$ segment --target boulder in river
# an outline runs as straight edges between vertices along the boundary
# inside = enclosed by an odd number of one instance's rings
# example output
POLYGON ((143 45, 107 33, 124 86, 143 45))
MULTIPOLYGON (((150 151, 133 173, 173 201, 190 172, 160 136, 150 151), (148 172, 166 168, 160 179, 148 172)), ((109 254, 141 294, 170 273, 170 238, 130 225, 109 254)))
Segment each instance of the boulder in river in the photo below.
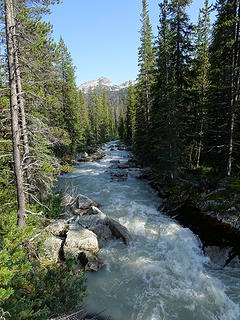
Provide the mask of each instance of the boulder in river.
POLYGON ((101 160, 104 156, 105 158, 105 153, 100 149, 98 149, 98 150, 91 154, 86 154, 88 153, 83 154, 82 153, 80 157, 77 157, 77 161, 82 162, 91 162, 101 160))
POLYGON ((85 251, 89 252, 93 254, 97 254, 99 250, 99 247, 97 237, 93 232, 87 229, 82 228, 79 224, 75 223, 73 224, 72 224, 70 229, 67 234, 64 246, 64 254, 67 256, 71 256, 78 257, 81 252, 85 252, 85 251))
POLYGON ((88 210, 89 211, 90 210, 92 206, 97 207, 100 205, 96 203, 96 202, 84 195, 80 194, 78 194, 71 206, 71 211, 72 211, 74 215, 80 215, 89 214, 88 210))
POLYGON ((112 179, 117 178, 119 180, 124 180, 126 179, 128 175, 128 171, 126 170, 117 169, 115 170, 110 170, 110 174, 112 178, 112 179))
POLYGON ((97 272, 103 265, 103 263, 100 258, 96 255, 86 251, 79 253, 79 259, 81 263, 82 266, 84 267, 85 271, 97 272))
POLYGON ((99 208, 93 208, 94 211, 99 213, 92 215, 87 215, 77 218, 77 222, 81 227, 86 228, 90 230, 96 234, 99 242, 99 247, 103 247, 107 241, 113 239, 113 238, 122 239, 125 244, 129 244, 130 239, 130 235, 126 227, 125 227, 115 220, 109 217, 98 209, 99 208))
POLYGON ((126 227, 125 227, 115 220, 110 218, 108 218, 108 224, 111 231, 114 237, 115 236, 117 238, 121 238, 126 245, 128 245, 130 241, 130 235, 126 227))
POLYGON ((86 271, 97 271, 104 265, 98 256, 99 249, 103 247, 109 240, 118 239, 122 239, 125 244, 128 244, 130 240, 130 235, 127 229, 118 222, 104 214, 97 206, 98 204, 94 201, 86 196, 79 194, 73 202, 68 196, 69 201, 67 201, 68 207, 70 202, 71 206, 72 212, 79 215, 73 215, 69 220, 58 220, 44 229, 47 237, 44 243, 44 257, 52 261, 56 261, 69 257, 73 257, 79 260, 86 271))

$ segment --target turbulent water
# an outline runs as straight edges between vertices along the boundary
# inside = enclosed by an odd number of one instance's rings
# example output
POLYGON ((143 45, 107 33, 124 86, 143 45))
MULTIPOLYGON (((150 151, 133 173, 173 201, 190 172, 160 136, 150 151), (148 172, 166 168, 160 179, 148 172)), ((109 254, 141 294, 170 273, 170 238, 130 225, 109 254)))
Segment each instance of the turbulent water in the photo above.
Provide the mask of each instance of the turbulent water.
POLYGON ((89 297, 87 301, 88 311, 108 316, 113 320, 218 320, 240 320, 240 270, 229 268, 223 269, 216 265, 211 264, 208 258, 203 255, 199 240, 189 229, 185 228, 162 214, 157 210, 161 202, 155 191, 150 188, 146 182, 135 178, 130 175, 126 181, 112 181, 108 169, 110 165, 110 161, 114 159, 125 162, 130 155, 125 151, 110 151, 110 146, 114 143, 110 143, 103 146, 107 156, 99 162, 87 163, 82 163, 77 166, 72 174, 62 176, 59 180, 59 186, 63 189, 73 189, 88 196, 101 204, 101 210, 127 227, 131 234, 132 238, 130 245, 126 246, 120 241, 111 241, 105 248, 100 251, 100 255, 105 263, 105 267, 97 273, 88 273, 88 283, 89 297))

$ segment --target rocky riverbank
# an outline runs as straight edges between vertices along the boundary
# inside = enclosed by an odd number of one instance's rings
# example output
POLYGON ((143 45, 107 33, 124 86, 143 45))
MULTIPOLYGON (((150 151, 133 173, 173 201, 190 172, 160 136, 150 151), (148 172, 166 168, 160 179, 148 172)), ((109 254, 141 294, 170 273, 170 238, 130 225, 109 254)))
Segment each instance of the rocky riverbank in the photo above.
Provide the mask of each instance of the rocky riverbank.
POLYGON ((64 260, 67 258, 75 258, 86 271, 98 271, 105 263, 98 258, 98 253, 101 248, 105 246, 108 241, 114 239, 120 239, 128 246, 130 239, 130 235, 127 229, 115 220, 109 217, 100 210, 99 206, 96 202, 84 195, 78 194, 76 197, 66 194, 63 199, 62 205, 65 211, 64 218, 49 225, 45 230, 46 241, 45 239, 43 246, 44 257, 50 260, 59 261, 64 260))
POLYGON ((152 173, 147 178, 150 184, 158 193, 163 200, 163 204, 159 209, 167 215, 175 219, 198 235, 202 242, 204 252, 215 262, 223 266, 229 265, 236 266, 240 266, 240 191, 239 186, 235 183, 233 179, 225 179, 212 183, 209 178, 186 179, 179 177, 175 182, 161 181, 152 173))

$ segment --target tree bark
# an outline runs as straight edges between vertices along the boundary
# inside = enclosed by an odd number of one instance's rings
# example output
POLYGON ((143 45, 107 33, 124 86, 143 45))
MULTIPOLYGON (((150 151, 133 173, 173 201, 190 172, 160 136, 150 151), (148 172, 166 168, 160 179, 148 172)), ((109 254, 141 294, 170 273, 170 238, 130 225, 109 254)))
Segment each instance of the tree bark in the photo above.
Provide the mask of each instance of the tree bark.
POLYGON ((17 93, 16 86, 17 88, 16 73, 16 69, 14 55, 14 47, 13 32, 14 24, 13 24, 11 11, 12 5, 12 0, 5 0, 5 19, 6 37, 7 47, 8 69, 9 73, 10 95, 10 102, 11 120, 13 151, 14 170, 16 181, 17 192, 18 212, 18 220, 17 222, 19 227, 23 227, 25 223, 25 219, 26 215, 25 206, 24 182, 22 165, 21 161, 20 140, 19 120, 18 107, 17 93))
POLYGON ((29 203, 32 203, 31 192, 31 188, 32 184, 31 181, 31 176, 30 157, 29 159, 30 154, 29 141, 28 136, 26 119, 25 110, 25 105, 23 97, 22 87, 21 80, 21 75, 18 56, 18 47, 16 35, 16 27, 14 21, 15 21, 14 10, 13 2, 11 1, 11 6, 12 24, 13 26, 12 31, 13 35, 14 55, 15 62, 16 82, 16 86, 18 102, 20 112, 21 116, 21 125, 23 140, 24 152, 24 156, 26 168, 26 173, 28 188, 28 199, 29 203))

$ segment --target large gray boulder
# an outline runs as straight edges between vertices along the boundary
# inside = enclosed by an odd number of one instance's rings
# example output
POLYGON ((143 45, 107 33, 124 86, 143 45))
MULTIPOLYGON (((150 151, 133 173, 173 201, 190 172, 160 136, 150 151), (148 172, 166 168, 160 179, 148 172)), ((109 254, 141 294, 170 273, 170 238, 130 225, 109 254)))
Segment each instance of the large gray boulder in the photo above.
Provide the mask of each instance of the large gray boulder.
POLYGON ((99 242, 99 246, 102 247, 109 240, 114 239, 112 238, 122 239, 124 243, 128 245, 130 240, 130 235, 126 227, 125 227, 115 220, 109 217, 96 207, 91 208, 96 214, 92 215, 88 215, 82 216, 77 219, 77 223, 83 228, 86 228, 90 230, 96 234, 99 242))
POLYGON ((97 207, 100 205, 96 203, 96 202, 84 195, 80 194, 78 194, 71 206, 71 210, 74 215, 81 215, 88 214, 90 213, 89 209, 90 210, 92 206, 97 207))
POLYGON ((86 228, 90 230, 96 234, 98 239, 99 245, 100 249, 101 248, 105 245, 108 240, 113 239, 113 235, 109 227, 108 223, 109 221, 107 216, 97 208, 96 207, 92 207, 92 212, 95 212, 95 214, 78 217, 77 222, 81 227, 86 228))
POLYGON ((124 169, 112 169, 111 171, 110 169, 110 174, 112 179, 125 180, 128 176, 128 170, 124 169))
POLYGON ((90 154, 90 155, 86 153, 85 154, 81 154, 77 157, 77 161, 82 162, 90 162, 97 161, 103 158, 104 156, 105 158, 105 153, 100 149, 99 149, 93 153, 90 154))
POLYGON ((44 241, 43 246, 44 258, 51 261, 57 262, 59 259, 60 252, 62 248, 63 240, 54 236, 48 238, 44 241))
POLYGON ((115 220, 111 218, 108 218, 108 224, 113 236, 119 239, 120 237, 126 245, 128 245, 130 241, 131 238, 129 232, 126 227, 125 227, 115 220))
POLYGON ((98 256, 86 251, 87 252, 81 252, 79 256, 79 260, 80 260, 82 266, 84 267, 85 271, 97 272, 103 266, 103 262, 99 258, 98 256))
POLYGON ((45 229, 47 233, 55 236, 63 236, 67 233, 69 226, 68 222, 65 220, 57 220, 57 221, 51 224, 45 229))
POLYGON ((75 257, 77 258, 81 252, 85 252, 85 251, 89 252, 93 254, 97 254, 99 250, 98 240, 96 234, 95 234, 91 231, 80 226, 80 225, 76 223, 71 225, 66 238, 64 246, 64 252, 65 256, 75 257))

